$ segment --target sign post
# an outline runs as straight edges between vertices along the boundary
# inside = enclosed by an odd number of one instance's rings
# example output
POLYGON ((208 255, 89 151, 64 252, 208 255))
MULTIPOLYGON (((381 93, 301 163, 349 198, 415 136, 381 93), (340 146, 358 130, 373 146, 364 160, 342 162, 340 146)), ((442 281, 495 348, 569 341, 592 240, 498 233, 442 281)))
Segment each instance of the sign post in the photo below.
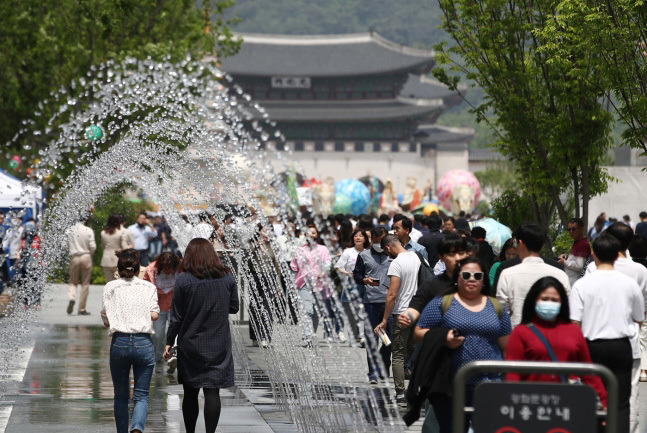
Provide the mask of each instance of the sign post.
POLYGON ((607 433, 617 433, 618 417, 617 409, 618 387, 616 378, 609 369, 599 364, 507 361, 476 361, 463 366, 454 377, 453 433, 463 433, 465 425, 465 413, 472 413, 475 432, 480 433, 589 433, 597 430, 597 415, 606 415, 607 433), (499 373, 513 372, 524 373, 548 373, 570 375, 599 375, 604 382, 607 392, 607 412, 596 412, 596 394, 589 386, 555 383, 523 382, 487 382, 479 384, 475 389, 473 407, 465 407, 466 387, 467 381, 472 374, 484 372, 499 373))

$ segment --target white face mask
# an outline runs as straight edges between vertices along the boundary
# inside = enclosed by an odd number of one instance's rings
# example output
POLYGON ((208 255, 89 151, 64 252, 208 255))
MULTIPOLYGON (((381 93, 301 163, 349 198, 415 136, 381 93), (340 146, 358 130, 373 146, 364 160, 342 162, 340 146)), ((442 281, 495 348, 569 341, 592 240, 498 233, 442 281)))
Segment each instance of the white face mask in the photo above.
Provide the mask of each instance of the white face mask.
POLYGON ((374 243, 376 244, 372 244, 372 248, 378 253, 382 253, 383 251, 383 250, 380 245, 381 244, 374 243))

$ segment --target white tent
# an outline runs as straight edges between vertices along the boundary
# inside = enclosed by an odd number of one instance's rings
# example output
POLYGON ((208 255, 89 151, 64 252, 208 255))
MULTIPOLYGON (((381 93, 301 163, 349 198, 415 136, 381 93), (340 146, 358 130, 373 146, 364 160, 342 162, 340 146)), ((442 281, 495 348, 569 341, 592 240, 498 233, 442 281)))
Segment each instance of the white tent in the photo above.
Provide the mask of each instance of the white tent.
POLYGON ((31 216, 36 217, 39 209, 42 205, 43 192, 41 187, 28 186, 18 179, 10 175, 4 171, 0 170, 0 209, 22 209, 31 210, 31 216))

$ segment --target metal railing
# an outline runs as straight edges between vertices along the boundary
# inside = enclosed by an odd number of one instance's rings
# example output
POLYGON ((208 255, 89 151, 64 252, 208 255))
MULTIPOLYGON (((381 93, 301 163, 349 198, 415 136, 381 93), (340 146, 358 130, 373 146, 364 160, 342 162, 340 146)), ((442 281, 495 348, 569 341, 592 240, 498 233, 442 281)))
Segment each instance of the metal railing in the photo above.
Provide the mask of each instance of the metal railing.
MULTIPOLYGON (((580 363, 545 362, 517 361, 474 361, 465 365, 458 370, 454 379, 453 406, 453 433, 465 433, 465 412, 473 412, 473 407, 465 408, 466 388, 467 380, 472 374, 485 372, 494 373, 545 373, 571 375, 595 375, 601 377, 607 390, 606 433, 617 433, 618 421, 618 384, 615 375, 606 367, 600 364, 580 363)), ((597 414, 604 416, 606 412, 602 411, 597 414)))

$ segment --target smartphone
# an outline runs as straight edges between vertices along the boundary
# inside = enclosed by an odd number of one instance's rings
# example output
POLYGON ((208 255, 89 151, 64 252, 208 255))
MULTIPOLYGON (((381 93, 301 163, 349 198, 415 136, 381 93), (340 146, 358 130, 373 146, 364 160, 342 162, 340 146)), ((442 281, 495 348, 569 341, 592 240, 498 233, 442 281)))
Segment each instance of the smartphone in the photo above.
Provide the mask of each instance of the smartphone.
POLYGON ((454 332, 454 337, 459 337, 461 336, 461 332, 457 329, 456 328, 452 328, 453 334, 454 332))

